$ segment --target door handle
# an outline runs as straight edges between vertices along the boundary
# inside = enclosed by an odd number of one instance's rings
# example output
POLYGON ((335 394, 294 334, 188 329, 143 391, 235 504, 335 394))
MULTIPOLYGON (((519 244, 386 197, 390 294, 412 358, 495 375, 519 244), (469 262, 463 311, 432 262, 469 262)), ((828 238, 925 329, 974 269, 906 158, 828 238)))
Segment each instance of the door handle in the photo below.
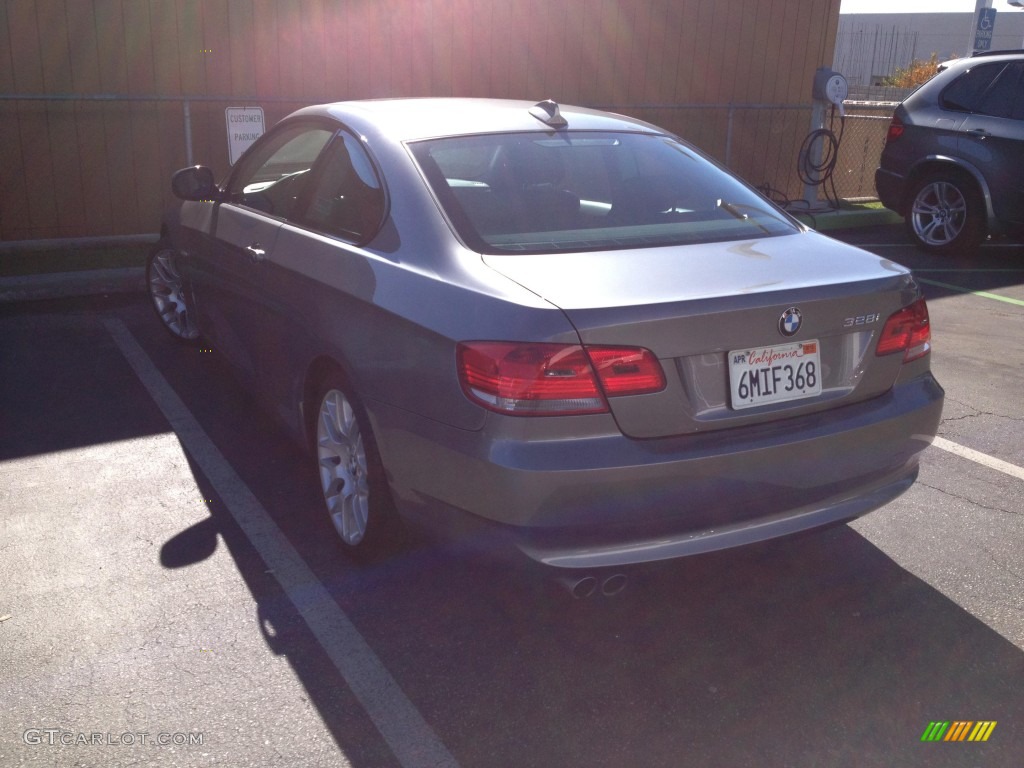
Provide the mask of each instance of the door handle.
POLYGON ((989 135, 989 132, 983 128, 973 128, 967 130, 967 134, 968 133, 978 136, 984 137, 989 135))
POLYGON ((257 263, 262 262, 266 257, 266 252, 263 250, 258 242, 255 242, 250 245, 246 246, 244 250, 248 253, 252 262, 257 263))

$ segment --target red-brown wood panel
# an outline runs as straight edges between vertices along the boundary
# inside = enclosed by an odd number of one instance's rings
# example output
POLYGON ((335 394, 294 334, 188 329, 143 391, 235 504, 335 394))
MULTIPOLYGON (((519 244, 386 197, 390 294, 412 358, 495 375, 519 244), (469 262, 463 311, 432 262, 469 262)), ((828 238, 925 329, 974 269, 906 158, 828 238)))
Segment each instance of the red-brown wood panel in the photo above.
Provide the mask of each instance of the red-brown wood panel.
MULTIPOLYGON (((3 172, 4 182, 0 188, 0 240, 12 238, 11 232, 28 219, 28 209, 25 198, 25 169, 22 161, 18 111, 18 102, 3 100, 0 104, 0 168, 3 172)), ((0 87, 3 93, 12 94, 16 91, 10 40, 10 28, 6 4, 0 4, 0 87)))
POLYGON ((492 29, 494 0, 456 0, 456 24, 462 19, 468 31, 468 47, 458 66, 463 70, 462 77, 465 90, 462 95, 477 97, 485 97, 490 95, 492 29))
POLYGON ((203 0, 201 4, 203 36, 203 56, 207 93, 211 95, 221 96, 231 94, 234 75, 232 71, 231 40, 227 4, 226 0, 203 0))
POLYGON ((792 20, 789 12, 791 7, 791 0, 772 0, 773 12, 769 20, 769 36, 765 51, 764 72, 761 83, 761 95, 759 100, 763 103, 774 103, 777 94, 780 90, 779 85, 780 77, 783 71, 787 54, 784 40, 787 36, 788 24, 792 20))
POLYGON ((524 43, 522 47, 525 78, 518 88, 513 90, 514 97, 537 101, 556 95, 548 90, 558 87, 556 66, 549 62, 556 62, 556 52, 552 51, 549 42, 549 24, 548 12, 550 4, 542 0, 521 0, 516 5, 518 18, 517 31, 523 35, 524 43))
MULTIPOLYGON (((51 191, 55 181, 52 153, 50 149, 50 136, 45 102, 25 101, 18 103, 18 138, 24 170, 26 216, 16 225, 17 230, 35 233, 29 236, 42 237, 54 236, 58 222, 58 210, 51 191)), ((35 5, 27 3, 8 3, 9 42, 13 65, 12 69, 16 93, 41 93, 45 91, 43 68, 43 52, 39 42, 38 20, 35 5)))
MULTIPOLYGON (((103 102, 80 101, 74 103, 75 147, 81 174, 81 191, 85 222, 80 234, 88 236, 102 235, 110 232, 114 223, 114 210, 111 204, 109 162, 106 148, 103 110, 105 106, 103 102)), ((69 38, 69 65, 73 92, 81 94, 94 94, 102 91, 99 67, 99 38, 95 21, 95 8, 92 0, 82 0, 78 2, 67 2, 65 8, 69 38)))
MULTIPOLYGON (((132 105, 127 102, 104 102, 102 106, 103 130, 103 141, 108 187, 107 195, 113 214, 112 230, 101 234, 127 234, 154 231, 149 229, 137 229, 138 207, 134 181, 137 175, 132 150, 132 105)), ((99 91, 103 93, 120 94, 128 93, 128 60, 125 39, 125 22, 121 0, 94 0, 94 15, 99 55, 99 91)), ((149 183, 158 183, 158 179, 151 179, 149 183)))
POLYGON ((792 92, 794 87, 799 88, 802 84, 804 93, 806 93, 806 83, 796 83, 799 77, 793 66, 802 64, 802 59, 798 63, 794 54, 794 47, 801 21, 806 15, 801 7, 804 3, 800 0, 788 0, 784 6, 781 31, 777 44, 780 53, 773 83, 773 87, 767 94, 771 102, 778 102, 786 99, 788 94, 792 92))
MULTIPOLYGON (((51 190, 57 210, 57 225, 60 232, 73 231, 85 225, 85 212, 83 206, 82 180, 76 130, 74 104, 69 101, 47 102, 46 113, 49 147, 55 183, 51 190)), ((63 0, 39 0, 36 4, 44 90, 51 93, 68 94, 73 90, 70 61, 70 30, 63 0)))
MULTIPOLYGON (((157 227, 161 201, 159 181, 161 176, 160 113, 156 104, 151 102, 133 102, 130 107, 131 119, 131 143, 120 151, 130 151, 132 162, 131 178, 113 181, 132 187, 137 202, 136 217, 129 228, 133 231, 152 232, 157 227)), ((153 54, 152 16, 149 4, 126 0, 122 5, 124 25, 128 93, 138 96, 152 95, 157 88, 153 54)))
POLYGON ((92 0, 79 0, 66 3, 65 10, 67 27, 70 31, 69 42, 69 72, 71 79, 71 88, 75 93, 84 94, 97 93, 100 89, 99 58, 99 43, 95 20, 95 8, 92 0))
POLYGON ((274 0, 252 0, 253 32, 253 58, 251 64, 255 81, 255 95, 266 98, 280 95, 278 19, 278 3, 274 0))
POLYGON ((177 4, 168 2, 150 2, 150 13, 152 56, 154 75, 154 93, 169 95, 177 95, 181 93, 181 53, 179 39, 177 4))
POLYGON ((231 94, 237 96, 251 96, 258 93, 255 62, 254 37, 254 17, 252 0, 228 0, 227 13, 229 58, 232 75, 231 82, 231 94))
MULTIPOLYGON (((194 157, 223 173, 228 169, 223 107, 239 102, 262 104, 269 125, 303 103, 366 97, 422 95, 463 95, 541 99, 615 107, 676 130, 716 156, 724 157, 728 110, 670 108, 672 104, 774 103, 807 105, 813 69, 831 61, 840 0, 767 0, 751 5, 704 0, 444 0, 21 0, 0 5, 0 90, 9 93, 101 93, 143 96, 226 96, 232 102, 190 102, 194 157), (666 104, 666 109, 640 109, 640 104, 666 104)), ((166 193, 168 174, 185 160, 183 104, 174 100, 130 102, 14 102, 0 104, 0 156, 6 180, 0 201, 0 238, 152 231, 166 193)), ((796 149, 809 127, 805 111, 735 112, 730 163, 751 180, 791 189, 796 149)))
POLYGON ((0 2, 0 87, 3 93, 11 94, 15 92, 14 63, 11 51, 10 24, 8 19, 7 4, 0 2))
MULTIPOLYGON (((22 160, 18 102, 3 100, 0 104, 0 166, 5 181, 0 187, 0 239, 16 239, 13 232, 27 221, 29 216, 26 199, 25 168, 22 160)), ((10 32, 7 4, 0 4, 0 87, 3 93, 13 94, 16 90, 11 51, 10 32)))
POLYGON ((387 37, 383 44, 387 46, 387 54, 390 59, 390 95, 398 97, 410 96, 413 92, 414 51, 409 47, 409 41, 412 37, 412 20, 406 11, 407 3, 403 0, 380 0, 381 12, 387 19, 387 37))
POLYGON ((582 52, 582 19, 578 3, 567 2, 554 5, 555 22, 561 31, 556 43, 561 54, 558 64, 560 71, 560 79, 559 98, 566 103, 575 104, 580 103, 582 69, 580 63, 582 52))
POLYGON ((456 20, 451 0, 431 0, 431 19, 429 40, 431 41, 431 71, 432 95, 445 97, 453 95, 454 78, 453 61, 453 50, 455 35, 455 24, 456 20))
POLYGON ((624 58, 622 63, 625 69, 623 74, 628 76, 625 99, 627 103, 644 103, 647 79, 652 75, 650 70, 652 23, 651 4, 647 3, 631 4, 629 10, 631 17, 628 31, 629 35, 627 44, 628 58, 624 58))
POLYGON ((706 29, 704 40, 699 95, 699 102, 723 103, 727 101, 722 70, 729 31, 727 24, 727 13, 734 3, 703 3, 709 8, 710 14, 706 29))
POLYGON ((298 98, 307 103, 314 103, 322 100, 327 69, 326 58, 325 25, 325 5, 336 6, 339 11, 344 6, 340 3, 326 3, 322 0, 303 0, 300 7, 301 13, 300 34, 297 54, 301 63, 301 78, 298 89, 285 95, 289 98, 298 98))
POLYGON ((583 101, 588 104, 605 105, 621 102, 621 88, 617 94, 614 84, 618 79, 615 66, 616 12, 614 0, 594 0, 585 7, 586 21, 586 32, 584 43, 583 101))
POLYGON ((374 71, 374 66, 370 56, 370 49, 378 45, 375 37, 378 32, 374 27, 374 23, 372 3, 356 3, 348 6, 345 24, 345 35, 337 49, 338 55, 347 58, 347 63, 349 76, 343 99, 356 99, 371 98, 379 93, 380 83, 378 73, 374 71))
POLYGON ((662 101, 660 94, 665 76, 664 62, 667 52, 665 42, 668 13, 668 6, 664 0, 655 0, 640 10, 640 17, 646 30, 646 44, 634 49, 634 64, 631 70, 641 69, 643 75, 630 99, 636 102, 652 104, 662 101))
MULTIPOLYGON (((394 50, 391 44, 391 24, 392 16, 384 3, 374 2, 366 4, 367 12, 367 36, 360 44, 368 63, 367 93, 372 98, 391 97, 395 95, 393 70, 394 50)), ((335 48, 334 53, 339 56, 345 55, 339 48, 335 48)))
POLYGON ((600 7, 598 3, 582 3, 578 1, 573 2, 569 11, 567 22, 577 33, 578 51, 577 61, 567 64, 576 71, 577 89, 576 102, 585 105, 600 105, 603 95, 597 67, 600 56, 599 36, 598 31, 601 27, 600 7))
POLYGON ((473 75, 472 71, 473 53, 473 14, 478 12, 483 16, 487 3, 478 3, 474 0, 449 0, 446 4, 450 8, 448 17, 452 32, 450 40, 451 95, 461 97, 472 95, 473 75))
POLYGON ((286 98, 301 98, 303 83, 303 42, 302 9, 300 0, 279 0, 277 11, 279 83, 279 96, 286 98))
POLYGON ((724 39, 721 48, 721 58, 717 91, 715 98, 720 103, 736 103, 741 86, 739 81, 740 63, 743 52, 739 44, 743 29, 743 19, 749 12, 749 8, 743 3, 727 3, 725 6, 726 14, 722 22, 723 26, 722 33, 724 39))
POLYGON ((514 13, 511 3, 496 0, 491 9, 491 44, 489 52, 489 89, 487 95, 498 98, 508 97, 510 93, 512 46, 512 28, 514 13))
POLYGON ((695 57, 695 50, 699 44, 697 35, 698 29, 699 0, 684 0, 681 4, 682 8, 681 12, 682 16, 680 34, 676 42, 678 54, 671 101, 678 104, 694 103, 694 92, 692 86, 695 57))

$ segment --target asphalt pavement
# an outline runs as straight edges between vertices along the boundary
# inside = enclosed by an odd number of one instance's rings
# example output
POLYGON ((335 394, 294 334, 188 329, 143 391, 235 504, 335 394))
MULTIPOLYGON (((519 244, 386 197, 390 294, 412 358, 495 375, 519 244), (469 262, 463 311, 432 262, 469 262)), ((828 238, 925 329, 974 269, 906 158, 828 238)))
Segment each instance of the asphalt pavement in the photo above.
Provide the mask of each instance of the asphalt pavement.
POLYGON ((923 456, 920 480, 903 497, 850 525, 772 543, 633 570, 628 590, 616 598, 574 601, 538 575, 415 540, 387 561, 357 562, 342 552, 318 507, 314 464, 240 386, 215 350, 177 344, 158 324, 136 269, 133 283, 90 282, 97 276, 45 277, 0 307, 0 714, 0 766, 463 766, 467 768, 607 766, 890 766, 1019 768, 1024 748, 1024 406, 1019 395, 1024 353, 1024 247, 987 245, 976 260, 938 259, 910 249, 899 226, 863 220, 833 234, 912 267, 928 296, 933 328, 932 366, 948 394, 940 438, 923 456), (922 741, 935 722, 994 723, 986 741, 922 741))

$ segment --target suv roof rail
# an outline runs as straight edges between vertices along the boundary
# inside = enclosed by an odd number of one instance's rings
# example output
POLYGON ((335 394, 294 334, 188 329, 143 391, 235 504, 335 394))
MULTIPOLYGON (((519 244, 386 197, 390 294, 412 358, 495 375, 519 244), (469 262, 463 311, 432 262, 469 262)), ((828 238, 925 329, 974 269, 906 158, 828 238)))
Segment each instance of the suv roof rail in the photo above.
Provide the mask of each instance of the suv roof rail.
POLYGON ((1002 49, 998 50, 978 51, 973 53, 968 57, 960 57, 941 62, 938 65, 936 71, 941 72, 945 70, 955 63, 963 60, 963 58, 974 58, 1004 55, 1024 55, 1024 49, 1002 49))
POLYGON ((1003 55, 1024 54, 1024 49, 1004 49, 1002 50, 996 50, 978 51, 971 54, 971 58, 990 56, 1003 55))

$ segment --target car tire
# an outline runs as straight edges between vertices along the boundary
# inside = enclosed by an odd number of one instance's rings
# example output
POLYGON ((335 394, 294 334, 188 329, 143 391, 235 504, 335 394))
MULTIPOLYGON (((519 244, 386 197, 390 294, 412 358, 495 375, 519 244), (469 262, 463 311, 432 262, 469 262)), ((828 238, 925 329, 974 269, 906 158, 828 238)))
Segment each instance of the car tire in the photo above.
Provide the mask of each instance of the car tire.
POLYGON ((932 253, 948 255, 971 255, 976 251, 982 240, 984 225, 983 205, 974 183, 965 174, 945 172, 928 175, 917 182, 912 189, 905 219, 908 233, 917 246, 932 253))
POLYGON ((400 540, 401 530, 375 440, 365 411, 341 375, 331 372, 318 389, 310 432, 324 508, 346 551, 361 556, 376 556, 392 554, 400 540))
POLYGON ((179 341, 190 343, 198 342, 200 335, 195 319, 195 313, 191 297, 182 279, 177 263, 177 252, 168 241, 161 239, 147 258, 146 281, 152 305, 164 328, 179 341))

